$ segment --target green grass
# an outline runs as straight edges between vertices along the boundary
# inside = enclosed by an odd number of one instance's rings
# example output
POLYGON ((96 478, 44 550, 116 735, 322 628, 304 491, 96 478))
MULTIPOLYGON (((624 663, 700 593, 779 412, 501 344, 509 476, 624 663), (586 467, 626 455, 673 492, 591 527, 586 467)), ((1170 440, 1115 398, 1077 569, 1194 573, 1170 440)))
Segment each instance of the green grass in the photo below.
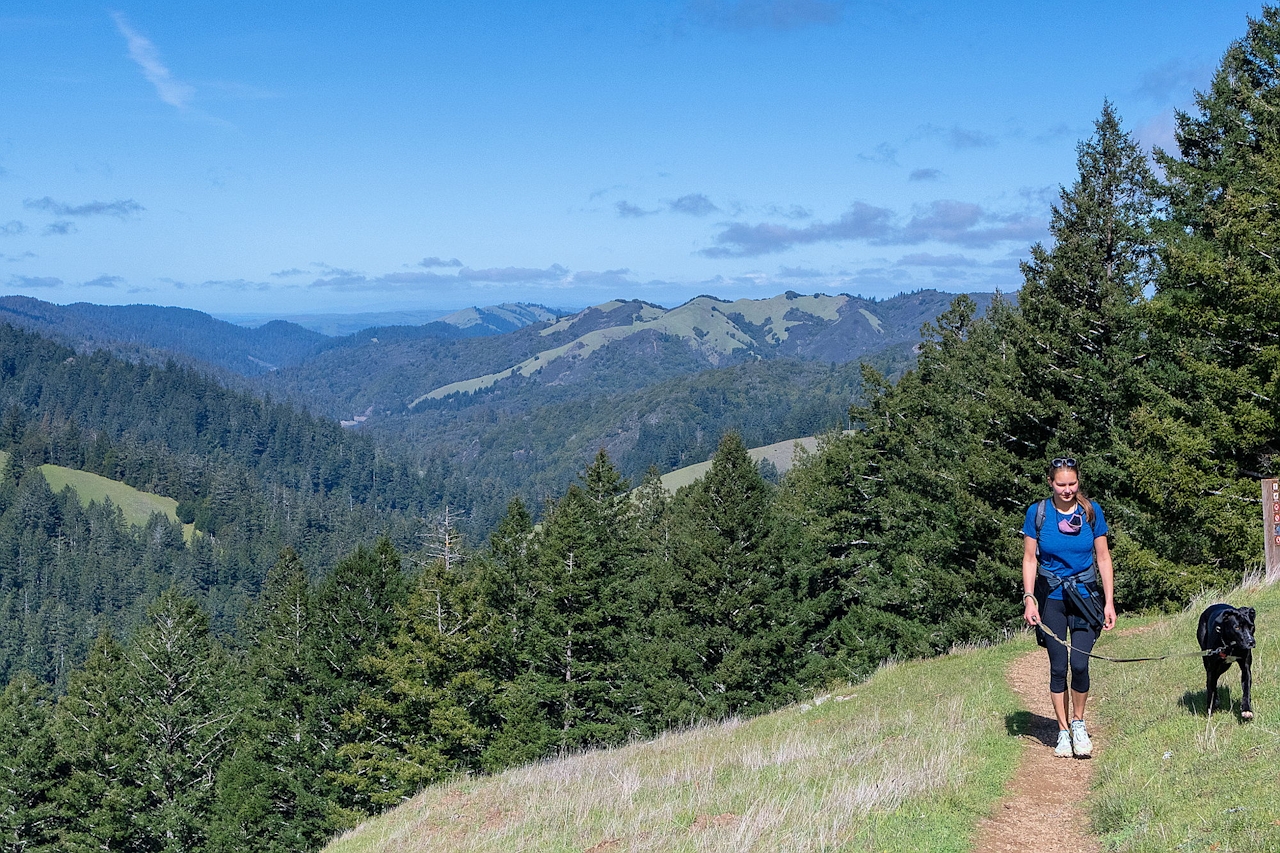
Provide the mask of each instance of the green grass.
POLYGON ((1222 707, 1231 709, 1205 717, 1204 670, 1199 657, 1182 657, 1156 663, 1095 664, 1098 702, 1093 711, 1106 732, 1106 748, 1100 752, 1095 788, 1089 806, 1105 850, 1126 852, 1211 851, 1218 853, 1259 853, 1280 850, 1280 624, 1273 617, 1280 609, 1280 584, 1264 589, 1254 585, 1222 595, 1207 595, 1176 616, 1152 622, 1148 631, 1107 640, 1098 651, 1113 657, 1163 655, 1197 650, 1195 631, 1199 613, 1215 600, 1257 608, 1258 645, 1254 653, 1253 722, 1243 722, 1239 716, 1240 683, 1238 667, 1232 667, 1218 684, 1222 707))
POLYGON ((867 681, 766 716, 667 734, 653 741, 546 761, 491 777, 466 778, 429 788, 401 807, 368 822, 329 845, 329 853, 507 851, 789 851, 968 851, 976 822, 989 811, 1017 761, 1020 745, 1006 730, 1017 706, 1003 675, 1010 658, 1031 648, 1027 641, 991 649, 962 651, 943 658, 887 666, 867 681))
MULTIPOLYGON (((153 513, 161 513, 172 521, 178 521, 176 513, 177 500, 150 493, 140 491, 123 483, 91 473, 45 463, 40 469, 51 489, 56 493, 69 486, 77 495, 82 505, 86 506, 91 502, 102 502, 107 499, 121 509, 126 521, 137 526, 145 525, 153 513)), ((191 525, 185 525, 184 534, 189 541, 192 532, 191 525)))
MULTIPOLYGON (((758 463, 764 458, 772 462, 780 474, 786 473, 792 466, 796 450, 794 445, 799 444, 811 452, 817 445, 817 440, 814 436, 788 440, 757 448, 748 449, 749 458, 758 463)), ((674 494, 678 489, 691 484, 707 474, 711 467, 711 460, 677 469, 662 476, 660 481, 667 492, 674 494)))

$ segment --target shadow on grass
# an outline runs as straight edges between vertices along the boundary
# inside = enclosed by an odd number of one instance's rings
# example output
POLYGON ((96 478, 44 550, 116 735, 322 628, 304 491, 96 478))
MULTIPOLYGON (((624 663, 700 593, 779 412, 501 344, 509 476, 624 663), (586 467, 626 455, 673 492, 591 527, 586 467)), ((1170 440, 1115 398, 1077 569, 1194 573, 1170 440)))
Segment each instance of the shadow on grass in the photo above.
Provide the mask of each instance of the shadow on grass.
MULTIPOLYGON (((1214 716, 1218 716, 1229 713, 1239 722, 1252 722, 1243 718, 1241 709, 1238 702, 1234 700, 1230 686, 1219 683, 1218 688, 1218 709, 1214 716)), ((1195 716, 1207 716, 1207 693, 1203 691, 1186 691, 1178 701, 1179 706, 1195 716)))
POLYGON ((1028 736, 1034 738, 1046 746, 1053 747, 1057 744, 1058 725, 1055 719, 1024 710, 1020 710, 1006 715, 1005 722, 1007 731, 1011 736, 1018 737, 1028 736))

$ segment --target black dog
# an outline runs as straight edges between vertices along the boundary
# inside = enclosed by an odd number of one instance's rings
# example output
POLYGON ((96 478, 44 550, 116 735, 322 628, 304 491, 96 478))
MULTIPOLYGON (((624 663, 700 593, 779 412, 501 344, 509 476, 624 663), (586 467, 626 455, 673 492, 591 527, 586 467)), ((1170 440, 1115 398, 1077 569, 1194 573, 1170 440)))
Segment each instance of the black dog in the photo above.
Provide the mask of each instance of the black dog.
POLYGON ((1212 714, 1218 707, 1217 682, 1235 660, 1240 664, 1242 687, 1241 717, 1246 720, 1254 718, 1251 708, 1251 681, 1252 650, 1255 646, 1254 633, 1255 609, 1250 607, 1238 608, 1220 603, 1209 607, 1200 615, 1197 636, 1201 650, 1218 652, 1203 657, 1206 674, 1207 713, 1212 714))

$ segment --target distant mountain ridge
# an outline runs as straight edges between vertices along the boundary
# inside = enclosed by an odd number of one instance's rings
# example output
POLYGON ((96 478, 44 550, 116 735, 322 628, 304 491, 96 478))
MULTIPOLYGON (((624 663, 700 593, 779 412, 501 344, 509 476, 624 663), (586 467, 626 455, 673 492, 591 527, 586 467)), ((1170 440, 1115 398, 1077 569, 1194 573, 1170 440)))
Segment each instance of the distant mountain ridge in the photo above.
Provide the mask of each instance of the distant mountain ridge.
MULTIPOLYGON (((190 361, 249 377, 301 363, 330 348, 346 346, 349 338, 366 331, 362 338, 469 337, 504 334, 530 324, 557 320, 562 314, 542 306, 512 303, 482 308, 468 308, 441 317, 438 312, 427 312, 434 318, 428 322, 412 322, 422 311, 339 316, 331 322, 335 328, 365 320, 382 320, 381 325, 370 321, 338 338, 284 319, 273 319, 260 325, 241 325, 191 309, 145 305, 107 306, 81 302, 62 306, 29 297, 0 296, 0 320, 53 338, 82 351, 102 348, 127 358, 190 361)), ((299 316, 323 328, 324 315, 299 316)))
MULTIPOLYGON (((596 353, 611 346, 661 338, 677 338, 685 343, 694 361, 712 368, 754 359, 783 358, 844 364, 876 351, 918 340, 920 325, 941 313, 953 297, 933 290, 901 295, 882 302, 847 295, 803 294, 790 291, 772 298, 729 301, 703 295, 670 310, 638 300, 607 302, 561 319, 537 332, 549 344, 508 367, 440 384, 411 400, 410 409, 426 401, 482 391, 508 379, 524 378, 545 383, 569 382, 596 353)), ((982 310, 989 304, 990 294, 974 294, 982 310)))
POLYGON ((23 296, 0 297, 0 320, 54 339, 80 350, 106 349, 127 358, 194 360, 242 375, 253 375, 302 361, 322 350, 330 339, 295 324, 276 320, 254 329, 238 326, 192 309, 146 305, 108 306, 80 303, 62 306, 23 296))

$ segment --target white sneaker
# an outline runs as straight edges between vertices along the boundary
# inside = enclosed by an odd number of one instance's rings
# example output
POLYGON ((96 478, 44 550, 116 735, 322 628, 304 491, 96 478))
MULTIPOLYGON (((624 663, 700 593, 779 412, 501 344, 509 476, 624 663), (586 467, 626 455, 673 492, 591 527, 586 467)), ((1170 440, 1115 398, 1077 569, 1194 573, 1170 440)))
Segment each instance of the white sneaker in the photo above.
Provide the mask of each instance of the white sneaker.
POLYGON ((1083 720, 1073 720, 1070 725, 1070 734, 1071 748, 1076 756, 1087 757, 1091 755, 1092 749, 1092 745, 1083 720))
POLYGON ((1071 734, 1068 730, 1060 730, 1057 743, 1054 752, 1056 757, 1071 757, 1073 754, 1073 750, 1071 734))

